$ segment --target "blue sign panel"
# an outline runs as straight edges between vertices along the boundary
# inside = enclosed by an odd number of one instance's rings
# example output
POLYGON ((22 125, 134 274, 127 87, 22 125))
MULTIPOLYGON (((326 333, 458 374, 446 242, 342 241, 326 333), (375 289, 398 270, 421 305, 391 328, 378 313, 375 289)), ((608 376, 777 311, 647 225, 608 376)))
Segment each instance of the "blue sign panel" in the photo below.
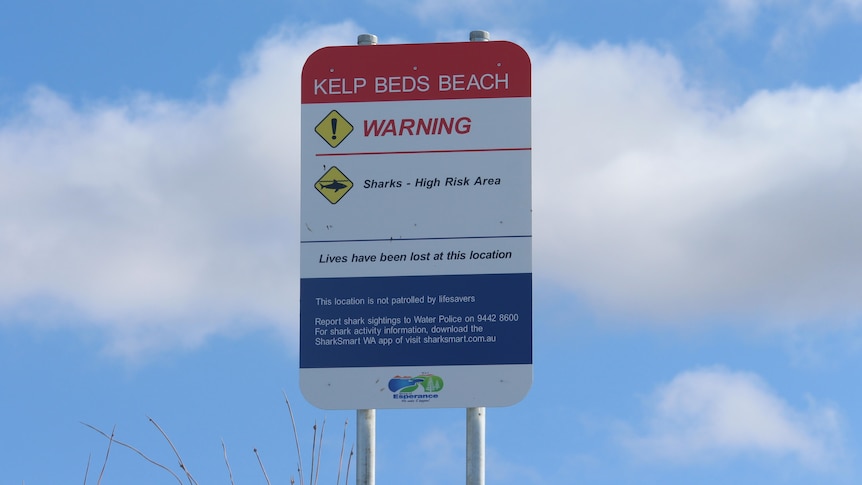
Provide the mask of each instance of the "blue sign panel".
POLYGON ((522 364, 532 364, 531 274, 496 274, 492 275, 465 275, 302 279, 301 284, 301 313, 304 317, 300 332, 300 368, 404 366, 522 364))

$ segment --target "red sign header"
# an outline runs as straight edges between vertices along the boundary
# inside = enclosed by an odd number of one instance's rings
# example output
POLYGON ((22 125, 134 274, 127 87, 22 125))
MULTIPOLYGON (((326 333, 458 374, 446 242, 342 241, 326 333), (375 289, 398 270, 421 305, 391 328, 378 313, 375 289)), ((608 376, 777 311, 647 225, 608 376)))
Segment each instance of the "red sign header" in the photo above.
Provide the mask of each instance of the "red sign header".
POLYGON ((315 52, 307 59, 302 72, 302 103, 332 103, 423 100, 531 97, 531 70, 529 56, 519 45, 505 41, 488 42, 473 42, 325 47, 315 52))

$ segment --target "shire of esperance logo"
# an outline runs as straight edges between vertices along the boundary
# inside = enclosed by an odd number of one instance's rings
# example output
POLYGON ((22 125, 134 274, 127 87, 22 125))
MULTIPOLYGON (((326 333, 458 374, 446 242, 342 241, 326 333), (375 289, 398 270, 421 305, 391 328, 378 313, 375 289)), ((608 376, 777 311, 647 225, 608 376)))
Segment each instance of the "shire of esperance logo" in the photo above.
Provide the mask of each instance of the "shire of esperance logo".
POLYGON ((414 377, 410 376, 395 376, 389 380, 388 389, 394 393, 392 398, 407 402, 426 402, 439 397, 438 392, 443 389, 444 383, 442 377, 426 373, 424 373, 414 377))

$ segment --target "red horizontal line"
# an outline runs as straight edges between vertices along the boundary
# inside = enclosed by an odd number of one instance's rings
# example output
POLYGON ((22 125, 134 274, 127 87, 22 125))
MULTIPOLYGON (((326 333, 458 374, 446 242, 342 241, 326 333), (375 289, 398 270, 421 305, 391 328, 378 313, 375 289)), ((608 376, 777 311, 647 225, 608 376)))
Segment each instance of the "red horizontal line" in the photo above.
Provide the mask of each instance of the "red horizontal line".
POLYGON ((371 152, 355 152, 333 153, 319 153, 315 156, 322 157, 345 156, 379 155, 393 155, 414 154, 437 153, 458 153, 481 152, 515 151, 530 151, 532 147, 526 147, 522 148, 501 148, 479 149, 460 149, 438 150, 395 151, 371 152))

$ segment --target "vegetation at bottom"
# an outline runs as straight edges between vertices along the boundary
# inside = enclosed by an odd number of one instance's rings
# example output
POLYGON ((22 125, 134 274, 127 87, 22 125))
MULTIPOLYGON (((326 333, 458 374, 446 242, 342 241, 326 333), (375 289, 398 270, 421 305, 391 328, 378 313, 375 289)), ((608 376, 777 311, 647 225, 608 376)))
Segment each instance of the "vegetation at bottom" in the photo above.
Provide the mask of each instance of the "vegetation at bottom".
MULTIPOLYGON (((153 418, 148 417, 149 421, 167 442, 176 458, 178 470, 152 459, 136 447, 115 438, 115 428, 108 433, 88 423, 81 423, 85 426, 100 434, 108 440, 105 455, 98 474, 91 470, 92 458, 88 459, 84 474, 84 485, 91 483, 100 485, 115 447, 119 446, 135 453, 142 459, 173 477, 179 485, 199 485, 165 430, 153 419, 153 418)), ((294 437, 297 456, 297 476, 290 476, 290 485, 318 485, 321 468, 321 456, 326 423, 325 418, 319 429, 316 422, 313 427, 310 467, 307 478, 304 470, 299 436, 292 407, 286 393, 284 398, 289 413, 294 437)), ((348 485, 354 450, 352 445, 345 463, 345 450, 348 422, 345 420, 338 463, 336 485, 343 483, 348 485), (342 483, 342 471, 344 471, 344 480, 342 483)), ((258 451, 256 447, 252 450, 257 460, 263 479, 267 485, 273 485, 258 451)), ((221 441, 227 475, 231 485, 235 485, 233 473, 224 441, 221 441)))

